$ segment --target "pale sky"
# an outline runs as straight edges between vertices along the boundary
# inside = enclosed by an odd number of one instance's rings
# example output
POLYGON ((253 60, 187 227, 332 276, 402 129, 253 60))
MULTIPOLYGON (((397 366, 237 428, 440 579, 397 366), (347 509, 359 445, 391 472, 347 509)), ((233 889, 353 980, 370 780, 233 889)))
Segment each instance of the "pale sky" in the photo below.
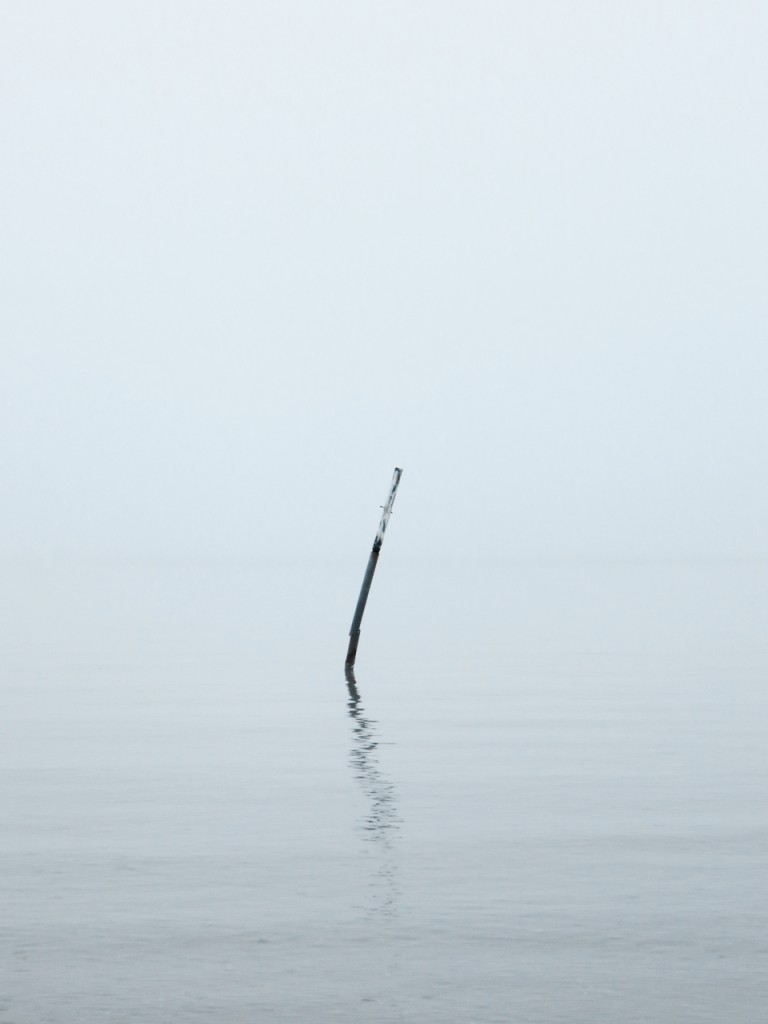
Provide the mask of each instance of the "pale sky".
POLYGON ((364 561, 395 464, 405 470, 386 544, 404 558, 447 554, 524 557, 768 556, 768 388, 768 212, 768 5, 762 2, 335 2, 7 2, 0 6, 0 95, 2 126, 0 361, 0 552, 4 555, 232 556, 351 554, 364 561))

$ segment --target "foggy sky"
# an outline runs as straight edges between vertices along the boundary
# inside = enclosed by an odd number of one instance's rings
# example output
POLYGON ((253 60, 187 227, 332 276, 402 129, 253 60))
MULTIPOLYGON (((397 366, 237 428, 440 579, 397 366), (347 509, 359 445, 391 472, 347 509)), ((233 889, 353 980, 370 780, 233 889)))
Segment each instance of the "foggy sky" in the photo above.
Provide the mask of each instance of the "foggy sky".
POLYGON ((0 7, 2 133, 0 359, 0 550, 4 555, 249 556, 327 552, 365 557, 395 464, 406 469, 386 545, 403 557, 442 554, 521 556, 768 556, 766 349, 768 9, 762 2, 298 2, 7 2, 0 7))

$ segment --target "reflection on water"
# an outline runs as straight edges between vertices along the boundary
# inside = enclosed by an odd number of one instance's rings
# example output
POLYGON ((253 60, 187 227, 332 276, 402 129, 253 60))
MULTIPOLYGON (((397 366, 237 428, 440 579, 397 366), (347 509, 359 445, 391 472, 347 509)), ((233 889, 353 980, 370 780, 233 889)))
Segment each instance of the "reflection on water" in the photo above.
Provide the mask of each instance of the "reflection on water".
POLYGON ((397 908, 398 887, 397 880, 396 842, 401 821, 397 809, 397 797, 394 785, 380 769, 377 751, 381 741, 377 739, 376 722, 365 715, 352 666, 344 666, 349 697, 347 706, 353 729, 353 741, 349 759, 355 775, 367 800, 368 810, 360 825, 364 840, 370 844, 369 852, 377 861, 372 883, 373 895, 371 910, 379 913, 394 914, 397 908))

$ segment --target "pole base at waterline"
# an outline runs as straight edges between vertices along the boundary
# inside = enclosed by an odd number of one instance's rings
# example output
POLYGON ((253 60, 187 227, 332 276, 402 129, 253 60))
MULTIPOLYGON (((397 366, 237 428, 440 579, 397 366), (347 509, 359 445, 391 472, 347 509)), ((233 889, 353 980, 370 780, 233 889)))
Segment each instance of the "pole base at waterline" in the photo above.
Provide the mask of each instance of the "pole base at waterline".
POLYGON ((349 667, 353 667, 355 662, 360 635, 360 629, 357 629, 356 631, 350 634, 350 639, 346 658, 345 665, 349 667))

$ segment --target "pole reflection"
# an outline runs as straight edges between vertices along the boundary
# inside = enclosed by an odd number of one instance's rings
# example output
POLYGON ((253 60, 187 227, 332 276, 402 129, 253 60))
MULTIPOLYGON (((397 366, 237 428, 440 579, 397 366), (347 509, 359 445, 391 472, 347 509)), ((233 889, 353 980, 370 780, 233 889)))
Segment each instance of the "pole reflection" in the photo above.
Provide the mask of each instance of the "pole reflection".
POLYGON ((396 912, 399 895, 395 844, 401 821, 397 808, 397 795, 394 785, 380 768, 377 750, 380 742, 377 738, 376 722, 365 715, 353 668, 347 665, 345 671, 348 693, 347 709, 352 723, 353 739, 349 760, 355 776, 366 798, 368 809, 359 826, 365 841, 370 844, 369 851, 377 862, 371 885, 373 892, 371 911, 391 915, 396 912))

